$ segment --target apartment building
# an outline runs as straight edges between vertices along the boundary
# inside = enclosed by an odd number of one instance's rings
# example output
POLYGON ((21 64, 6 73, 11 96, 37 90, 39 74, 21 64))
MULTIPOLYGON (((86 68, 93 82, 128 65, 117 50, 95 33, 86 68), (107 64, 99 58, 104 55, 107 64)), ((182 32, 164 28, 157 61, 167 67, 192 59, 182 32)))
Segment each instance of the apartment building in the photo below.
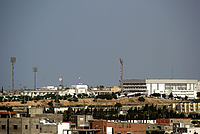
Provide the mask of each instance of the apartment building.
POLYGON ((100 131, 98 131, 94 134, 146 134, 146 124, 133 123, 123 122, 110 122, 103 120, 94 120, 90 122, 90 129, 100 129, 100 131))
POLYGON ((172 106, 173 110, 174 110, 178 113, 187 113, 185 114, 194 113, 200 113, 200 102, 196 101, 181 101, 183 102, 173 103, 172 106))
POLYGON ((22 117, 20 118, 0 118, 0 134, 40 134, 40 125, 39 118, 30 118, 22 117))
POLYGON ((166 119, 162 118, 164 119, 157 119, 156 121, 157 125, 164 125, 163 129, 165 130, 162 130, 168 133, 180 134, 183 133, 187 132, 187 129, 193 127, 193 125, 191 123, 191 118, 170 118, 166 119))

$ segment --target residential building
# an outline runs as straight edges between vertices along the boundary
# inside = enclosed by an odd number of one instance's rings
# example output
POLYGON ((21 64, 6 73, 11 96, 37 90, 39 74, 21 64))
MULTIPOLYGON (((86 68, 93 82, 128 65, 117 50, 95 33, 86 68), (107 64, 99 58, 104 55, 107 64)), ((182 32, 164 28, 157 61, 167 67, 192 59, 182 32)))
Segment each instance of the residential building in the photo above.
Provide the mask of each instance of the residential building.
POLYGON ((74 123, 75 124, 77 128, 89 128, 89 121, 93 120, 93 116, 91 115, 75 115, 71 117, 72 119, 72 123, 74 123))
POLYGON ((104 120, 94 120, 90 122, 90 129, 100 129, 100 131, 97 131, 95 134, 124 134, 124 133, 129 134, 146 134, 146 124, 133 123, 123 122, 125 123, 119 122, 108 122, 104 120))
POLYGON ((0 118, 0 134, 40 134, 40 125, 39 118, 35 118, 29 117, 31 118, 24 117, 20 117, 22 118, 0 118))
POLYGON ((193 125, 191 123, 191 118, 171 118, 167 119, 157 119, 156 122, 158 125, 164 125, 164 131, 168 133, 176 133, 174 134, 178 133, 176 134, 182 133, 187 131, 187 129, 193 127, 193 125))
POLYGON ((57 122, 59 123, 53 122, 51 121, 46 118, 45 118, 41 120, 40 123, 41 124, 40 127, 40 134, 71 134, 70 127, 71 122, 57 122))
POLYGON ((200 134, 200 127, 191 127, 193 128, 188 128, 186 132, 181 134, 200 134))
POLYGON ((192 113, 200 113, 200 103, 197 99, 197 101, 183 101, 175 103, 172 104, 172 106, 173 110, 174 110, 178 113, 183 113, 187 114, 192 113))

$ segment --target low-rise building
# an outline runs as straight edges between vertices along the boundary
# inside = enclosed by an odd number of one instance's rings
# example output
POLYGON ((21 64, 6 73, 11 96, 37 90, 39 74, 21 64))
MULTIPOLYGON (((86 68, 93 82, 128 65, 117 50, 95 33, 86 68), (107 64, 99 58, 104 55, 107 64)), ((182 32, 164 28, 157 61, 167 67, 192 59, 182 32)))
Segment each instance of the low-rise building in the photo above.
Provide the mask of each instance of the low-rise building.
POLYGON ((40 125, 41 123, 40 128, 40 134, 71 134, 70 127, 71 129, 71 122, 53 122, 46 118, 45 118, 41 120, 40 121, 40 125))
POLYGON ((164 127, 163 127, 165 132, 170 133, 178 133, 176 134, 182 133, 187 131, 187 129, 193 127, 193 125, 191 123, 191 118, 171 118, 167 119, 157 119, 156 121, 157 125, 164 125, 164 127))
POLYGON ((186 132, 184 133, 181 134, 199 134, 200 132, 200 127, 191 127, 193 128, 188 128, 186 132))
POLYGON ((89 128, 89 121, 93 120, 93 116, 91 115, 75 115, 71 117, 72 121, 72 123, 74 123, 75 124, 77 128, 89 128))
POLYGON ((172 106, 173 110, 177 112, 178 113, 182 113, 186 114, 193 113, 200 113, 200 103, 197 99, 197 101, 183 101, 175 103, 172 104, 172 106))
POLYGON ((123 122, 124 123, 120 122, 108 122, 104 120, 94 120, 90 122, 90 129, 100 129, 100 131, 98 131, 94 134, 122 134, 124 133, 129 134, 146 134, 146 124, 133 123, 123 122))
POLYGON ((129 96, 134 95, 147 95, 147 89, 146 82, 145 80, 133 79, 126 79, 128 80, 124 80, 122 81, 123 87, 123 91, 121 91, 125 93, 129 96))
POLYGON ((0 134, 40 134, 40 125, 39 118, 35 118, 29 117, 31 118, 24 117, 20 117, 22 118, 0 118, 0 134))

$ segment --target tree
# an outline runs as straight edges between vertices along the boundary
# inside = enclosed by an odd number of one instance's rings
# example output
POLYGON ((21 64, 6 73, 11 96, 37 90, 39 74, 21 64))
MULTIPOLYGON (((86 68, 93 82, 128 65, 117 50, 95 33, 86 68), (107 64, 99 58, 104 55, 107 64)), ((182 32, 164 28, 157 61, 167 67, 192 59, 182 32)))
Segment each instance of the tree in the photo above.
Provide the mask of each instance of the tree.
POLYGON ((114 106, 118 108, 121 108, 122 106, 122 104, 120 103, 116 103, 114 106))
POLYGON ((197 97, 200 97, 200 92, 197 92, 197 97))
POLYGON ((183 99, 187 100, 188 98, 188 96, 184 96, 186 97, 183 99))
POLYGON ((76 98, 73 98, 74 103, 75 102, 78 102, 78 98, 74 97, 76 98))
POLYGON ((112 98, 117 99, 117 95, 114 93, 112 93, 112 98))
POLYGON ((162 94, 162 96, 165 100, 166 97, 166 94, 162 94))
POLYGON ((83 94, 78 94, 77 97, 79 98, 83 98, 82 95, 83 94))
POLYGON ((120 92, 117 93, 119 97, 121 94, 120 92))
POLYGON ((173 99, 173 95, 174 94, 170 93, 169 98, 173 99))
POLYGON ((63 117, 63 121, 66 122, 67 122, 71 121, 71 117, 74 113, 73 109, 70 107, 69 106, 68 110, 64 111, 63 117))
POLYGON ((54 111, 53 102, 51 100, 49 103, 48 101, 49 108, 50 109, 45 112, 49 113, 54 113, 54 111))
POLYGON ((48 105, 51 107, 53 107, 53 102, 51 101, 47 103, 49 104, 48 105))
POLYGON ((143 102, 146 100, 142 97, 140 97, 139 96, 138 101, 143 102))
POLYGON ((162 96, 161 95, 160 93, 154 93, 152 94, 151 95, 151 96, 158 97, 162 96))
POLYGON ((57 95, 54 102, 59 103, 60 103, 58 96, 57 95))
POLYGON ((123 94, 127 97, 128 94, 126 93, 123 94))

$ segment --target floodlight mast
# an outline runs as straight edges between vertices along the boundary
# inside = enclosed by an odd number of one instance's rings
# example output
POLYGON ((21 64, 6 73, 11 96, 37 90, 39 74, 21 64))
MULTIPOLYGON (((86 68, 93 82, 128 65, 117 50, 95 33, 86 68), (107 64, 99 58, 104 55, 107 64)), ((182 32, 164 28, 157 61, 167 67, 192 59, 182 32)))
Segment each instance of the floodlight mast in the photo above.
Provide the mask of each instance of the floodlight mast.
POLYGON ((14 65, 16 62, 16 57, 12 57, 11 56, 10 61, 12 65, 12 89, 14 92, 14 65))
POLYGON ((120 59, 121 68, 120 73, 120 84, 121 92, 123 92, 123 59, 121 57, 120 59))
POLYGON ((61 83, 62 90, 64 86, 63 85, 63 77, 59 77, 59 80, 61 83))
POLYGON ((36 89, 36 74, 38 70, 38 68, 37 67, 33 67, 34 77, 34 89, 36 89))

